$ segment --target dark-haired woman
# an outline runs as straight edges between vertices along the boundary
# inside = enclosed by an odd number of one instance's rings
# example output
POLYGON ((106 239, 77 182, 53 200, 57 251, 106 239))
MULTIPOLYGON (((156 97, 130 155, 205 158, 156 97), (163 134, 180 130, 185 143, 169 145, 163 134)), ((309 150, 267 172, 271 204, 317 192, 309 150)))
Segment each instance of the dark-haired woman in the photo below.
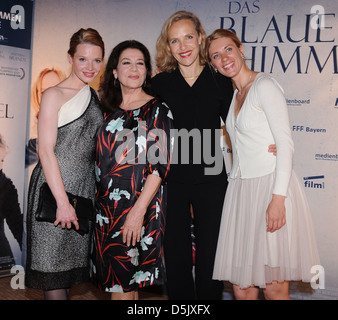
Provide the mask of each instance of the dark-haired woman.
POLYGON ((122 42, 114 48, 109 58, 101 87, 101 102, 104 113, 104 121, 98 133, 96 156, 96 175, 97 185, 96 208, 96 222, 94 234, 93 258, 93 279, 99 288, 111 293, 111 298, 115 300, 133 300, 138 298, 138 288, 152 285, 163 284, 161 249, 165 223, 166 199, 166 180, 170 162, 170 130, 172 126, 172 116, 169 108, 151 95, 150 87, 151 77, 150 54, 144 45, 134 40, 122 42))

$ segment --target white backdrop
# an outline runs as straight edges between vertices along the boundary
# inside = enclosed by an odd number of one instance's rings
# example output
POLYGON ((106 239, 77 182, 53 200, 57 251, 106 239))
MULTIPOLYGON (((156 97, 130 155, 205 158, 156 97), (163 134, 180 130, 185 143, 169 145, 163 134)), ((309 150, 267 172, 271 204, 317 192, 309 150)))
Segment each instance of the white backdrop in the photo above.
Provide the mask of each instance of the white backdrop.
MULTIPOLYGON (((155 43, 163 23, 173 12, 183 9, 194 12, 201 20, 208 35, 216 28, 234 29, 244 44, 248 65, 257 71, 262 71, 273 74, 284 88, 289 109, 291 125, 295 146, 294 168, 302 182, 308 198, 313 218, 321 260, 325 273, 325 289, 311 290, 310 286, 294 285, 290 289, 296 298, 328 298, 338 299, 338 255, 335 247, 338 243, 337 182, 338 151, 336 137, 338 133, 337 121, 338 117, 337 42, 336 37, 338 29, 337 15, 338 2, 330 0, 322 0, 319 7, 317 1, 307 0, 251 0, 247 1, 201 0, 61 0, 35 0, 34 35, 33 49, 32 82, 36 79, 40 71, 46 67, 54 66, 67 73, 69 69, 66 57, 70 36, 81 27, 93 27, 101 33, 106 45, 106 59, 115 45, 126 39, 137 39, 148 47, 153 57, 155 53, 155 43)), ((34 120, 30 126, 34 137, 34 120)))

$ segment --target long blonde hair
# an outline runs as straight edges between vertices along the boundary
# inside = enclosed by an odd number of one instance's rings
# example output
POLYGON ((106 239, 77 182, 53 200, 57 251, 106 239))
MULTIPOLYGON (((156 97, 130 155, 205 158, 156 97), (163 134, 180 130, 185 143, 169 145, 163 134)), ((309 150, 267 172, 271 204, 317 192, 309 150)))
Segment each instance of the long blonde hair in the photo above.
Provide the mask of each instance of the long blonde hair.
POLYGON ((182 20, 187 19, 192 21, 198 34, 201 35, 201 42, 199 54, 200 64, 203 65, 209 60, 205 54, 206 33, 202 26, 200 21, 198 17, 192 13, 187 11, 182 10, 175 13, 168 18, 164 24, 162 28, 161 33, 156 43, 156 55, 155 60, 158 71, 170 71, 177 68, 177 62, 171 53, 168 41, 168 31, 171 26, 176 22, 182 20))
POLYGON ((50 73, 55 73, 59 79, 60 82, 66 78, 65 74, 61 71, 53 67, 51 68, 46 68, 41 71, 37 79, 32 87, 31 94, 31 107, 33 107, 37 117, 39 112, 42 93, 42 81, 45 76, 50 73))

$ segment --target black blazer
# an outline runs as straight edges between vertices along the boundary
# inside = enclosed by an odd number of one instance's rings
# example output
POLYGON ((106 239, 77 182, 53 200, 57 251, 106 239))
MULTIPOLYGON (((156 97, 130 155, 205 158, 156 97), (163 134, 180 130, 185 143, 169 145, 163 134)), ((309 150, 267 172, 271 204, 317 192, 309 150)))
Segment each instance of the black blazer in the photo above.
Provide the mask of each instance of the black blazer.
POLYGON ((220 179, 226 179, 226 175, 223 158, 219 145, 220 139, 219 137, 216 143, 215 129, 220 129, 221 125, 221 118, 225 121, 233 94, 233 90, 231 80, 213 71, 207 64, 191 88, 181 74, 178 68, 170 72, 163 72, 156 75, 152 80, 152 88, 155 94, 165 101, 171 110, 173 115, 175 129, 179 131, 185 129, 191 133, 193 129, 198 129, 201 134, 200 138, 201 143, 196 139, 195 134, 188 147, 179 139, 175 139, 175 146, 179 148, 173 154, 169 178, 177 181, 189 183, 200 183, 211 182, 220 179), (211 149, 211 156, 222 156, 223 168, 219 174, 213 175, 206 175, 204 169, 208 167, 213 167, 215 164, 208 165, 208 160, 202 155, 204 150, 211 149), (189 164, 182 163, 186 158, 184 152, 188 149, 189 156, 189 164), (196 163, 196 154, 199 154, 201 158, 201 164, 196 163), (205 132, 209 130, 209 136, 205 132))

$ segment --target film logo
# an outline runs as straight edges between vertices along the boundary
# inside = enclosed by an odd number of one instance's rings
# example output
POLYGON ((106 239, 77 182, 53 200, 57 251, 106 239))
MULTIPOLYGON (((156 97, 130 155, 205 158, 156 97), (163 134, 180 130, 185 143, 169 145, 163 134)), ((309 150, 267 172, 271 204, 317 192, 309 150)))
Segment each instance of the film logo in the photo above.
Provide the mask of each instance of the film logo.
POLYGON ((317 176, 311 176, 305 177, 303 178, 304 182, 304 186, 305 188, 320 189, 324 189, 325 187, 324 181, 319 181, 325 178, 324 175, 319 175, 317 176))

